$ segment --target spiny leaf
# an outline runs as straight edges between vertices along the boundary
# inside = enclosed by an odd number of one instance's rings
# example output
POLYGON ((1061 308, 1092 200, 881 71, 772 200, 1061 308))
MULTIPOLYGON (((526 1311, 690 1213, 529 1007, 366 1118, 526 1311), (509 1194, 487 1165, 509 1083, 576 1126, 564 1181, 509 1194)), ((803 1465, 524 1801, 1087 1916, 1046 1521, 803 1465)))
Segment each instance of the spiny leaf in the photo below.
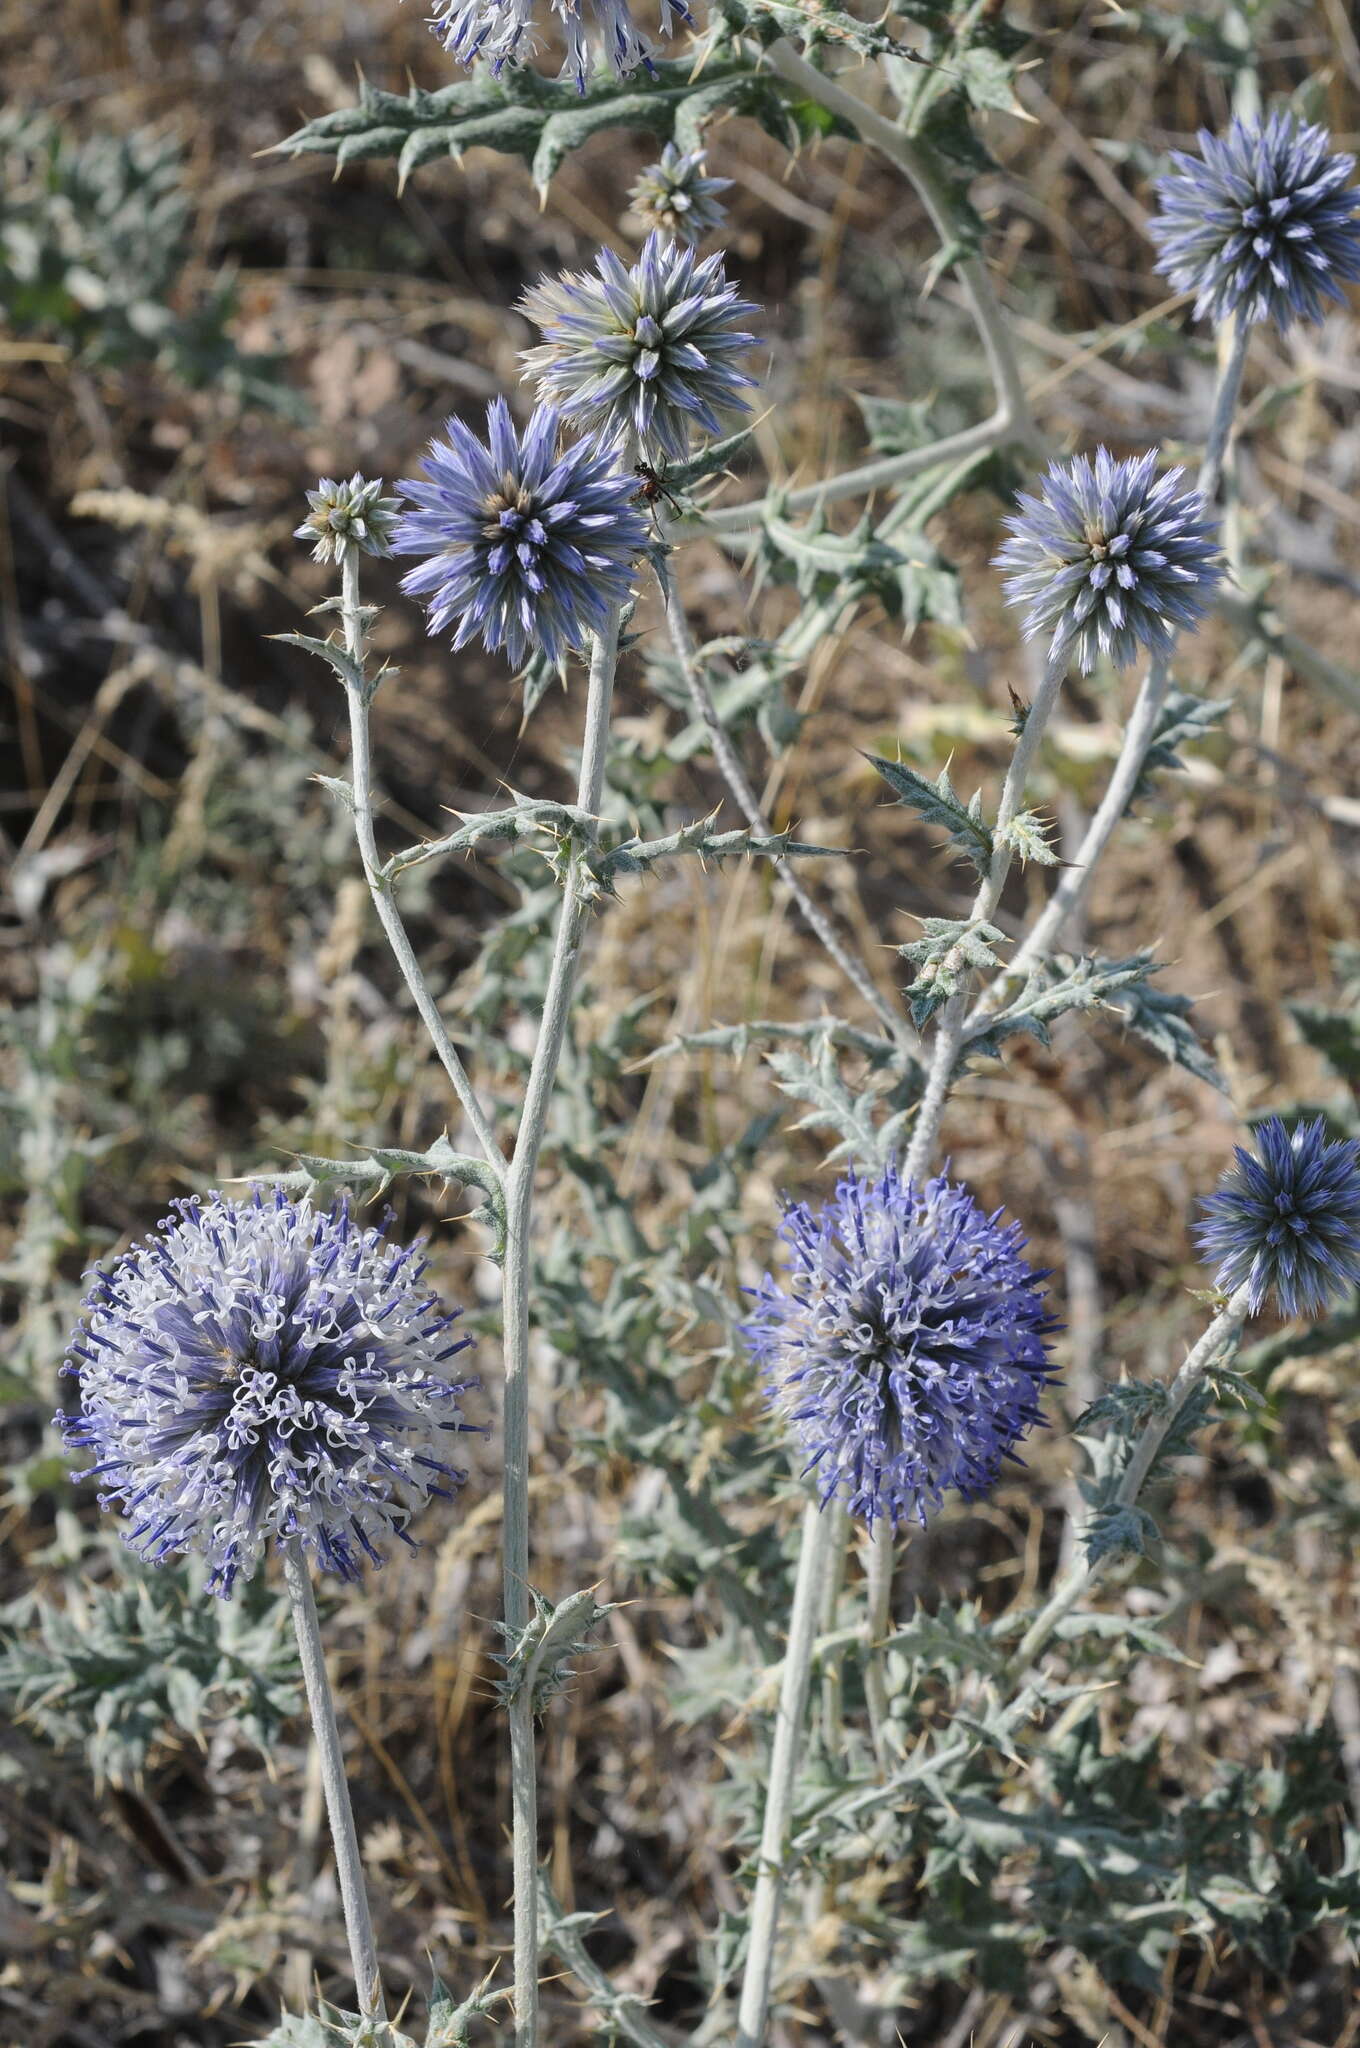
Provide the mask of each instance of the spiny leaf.
POLYGON ((401 95, 362 84, 358 104, 318 116, 275 147, 284 154, 330 154, 339 165, 375 158, 396 158, 401 183, 425 162, 440 158, 458 159, 470 147, 481 146, 521 157, 530 167, 536 186, 543 192, 565 156, 604 129, 619 127, 649 131, 661 142, 675 140, 684 151, 696 148, 705 123, 724 110, 751 115, 787 146, 797 146, 797 130, 780 83, 743 54, 714 58, 697 75, 691 59, 658 60, 651 75, 623 79, 597 74, 579 94, 573 80, 548 80, 529 68, 507 67, 498 78, 487 68, 432 92, 418 88, 401 95))
POLYGON ((1155 724, 1152 737, 1139 774, 1126 806, 1125 815, 1148 793, 1153 775, 1158 771, 1184 768, 1178 749, 1188 742, 1204 737, 1226 718, 1232 707, 1232 699, 1209 700, 1171 687, 1168 691, 1155 724))
POLYGON ((535 1714, 541 1713, 551 1698, 561 1691, 570 1678, 569 1660, 590 1647, 590 1631, 615 1608, 612 1604, 598 1604, 592 1590, 577 1592, 552 1605, 532 1588, 533 1613, 528 1623, 516 1634, 503 1624, 496 1624, 511 1646, 498 1656, 507 1676, 496 1684, 499 1695, 507 1707, 527 1691, 535 1714))
POLYGON ((400 1174, 439 1176, 446 1183, 477 1187, 485 1198, 468 1219, 483 1223, 492 1231, 496 1247, 491 1256, 498 1258, 503 1247, 505 1223, 505 1200, 502 1180, 495 1167, 486 1160, 456 1152, 444 1133, 423 1152, 392 1148, 371 1148, 351 1159, 335 1159, 304 1153, 296 1155, 299 1167, 291 1172, 265 1171, 245 1178, 263 1180, 287 1190, 327 1198, 331 1190, 341 1185, 364 1190, 365 1201, 380 1198, 400 1174))
POLYGON ((953 790, 946 767, 933 785, 905 764, 874 756, 865 756, 902 802, 917 811, 927 822, 945 829, 953 846, 970 860, 980 875, 988 871, 993 854, 993 834, 982 818, 980 792, 965 806, 953 790))
POLYGON ((1122 1010, 1129 1029, 1170 1063, 1176 1064, 1224 1094, 1229 1091, 1219 1068, 1188 1021, 1193 1006, 1190 997, 1168 993, 1144 984, 1128 987, 1116 997, 1114 1006, 1122 1010))
POLYGON ((928 918, 923 920, 924 938, 898 948, 900 954, 918 965, 918 974, 908 988, 914 1025, 919 1029, 975 973, 998 965, 993 948, 1005 942, 1005 936, 998 928, 982 920, 975 921, 928 918))
POLYGON ((590 865, 601 886, 611 891, 616 875, 642 873, 665 857, 688 853, 718 861, 742 855, 761 856, 774 860, 813 857, 844 857, 846 849, 827 848, 795 840, 789 831, 768 835, 741 828, 719 833, 714 831, 712 817, 681 827, 667 836, 647 841, 634 837, 593 857, 590 865))

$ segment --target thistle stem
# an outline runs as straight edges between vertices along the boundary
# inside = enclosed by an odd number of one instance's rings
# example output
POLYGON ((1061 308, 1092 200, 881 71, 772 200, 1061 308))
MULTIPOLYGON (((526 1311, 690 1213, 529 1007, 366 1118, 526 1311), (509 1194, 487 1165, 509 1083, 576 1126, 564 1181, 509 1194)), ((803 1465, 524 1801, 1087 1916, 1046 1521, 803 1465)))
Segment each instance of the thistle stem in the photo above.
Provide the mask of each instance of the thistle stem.
MULTIPOLYGON (((1012 754, 992 832, 994 850, 969 913, 970 923, 989 920, 999 905, 1014 854, 1006 835, 1021 808, 1028 773, 1065 677, 1070 655, 1070 640, 1065 638, 1051 654, 1012 754)), ((916 1119, 904 1169, 906 1180, 919 1182, 930 1166, 956 1061, 963 1043, 969 990, 963 977, 941 1011, 926 1088, 916 1119)))
POLYGON ((746 1961, 739 2008, 736 2048, 762 2048, 772 1989, 776 1947, 802 1734, 810 1686, 812 1660, 823 1603, 823 1586, 837 1540, 836 1515, 810 1500, 805 1511, 770 1763, 746 1961))
POLYGON ((881 1772, 887 1773, 890 1763, 888 1736, 889 1708, 881 1647, 889 1632, 897 1542, 891 1520, 885 1515, 871 1524, 867 1532, 866 1561, 867 1588, 863 1676, 874 1752, 881 1772))
MULTIPOLYGON (((505 1161, 427 984, 388 884, 382 877, 374 830, 368 690, 347 682, 351 746, 351 769, 355 833, 367 883, 380 923, 418 1013, 484 1155, 499 1172, 505 1161)), ((366 648, 364 617, 360 597, 358 547, 346 546, 342 558, 342 620, 346 650, 357 671, 362 673, 366 648)))
MULTIPOLYGON (((694 710, 704 728, 719 771, 751 829, 763 837, 772 836, 772 829, 740 758, 720 720, 700 664, 674 574, 669 575, 664 586, 666 616, 671 642, 694 710)), ((811 931, 896 1042, 906 1050, 915 1042, 900 1014, 877 987, 864 964, 854 957, 825 913, 808 892, 790 859, 779 857, 772 863, 811 931)))
MULTIPOLYGON (((530 1619, 529 1554, 529 1300, 534 1183, 553 1089, 565 1041, 573 989, 593 892, 579 856, 571 862, 561 907, 543 1012, 506 1185, 506 1245, 504 1267, 504 1617, 512 1643, 530 1619)), ((514 1930, 515 2048, 534 2048, 538 2031, 538 1932, 537 1799, 532 1695, 526 1686, 510 1705, 514 1930)), ((616 607, 592 648, 577 800, 578 808, 591 815, 599 811, 618 647, 619 613, 616 607)))
POLYGON ((359 2009, 366 2018, 384 2021, 386 2014, 370 1912, 331 1688, 327 1674, 309 1568, 300 1543, 293 1539, 283 1550, 283 1570, 295 1627, 305 1688, 314 1732, 332 1838, 359 2009))
MULTIPOLYGON (((1190 1352, 1167 1392, 1165 1407, 1145 1426, 1115 1495, 1113 1505, 1122 1509, 1136 1505, 1157 1454, 1208 1370, 1235 1337, 1249 1314, 1249 1285, 1245 1283, 1237 1289, 1190 1352)), ((1065 1576, 1020 1642, 1010 1662, 1012 1670, 1021 1671, 1033 1663, 1071 1608, 1097 1583, 1110 1561, 1107 1553, 1090 1564, 1078 1564, 1065 1576)))

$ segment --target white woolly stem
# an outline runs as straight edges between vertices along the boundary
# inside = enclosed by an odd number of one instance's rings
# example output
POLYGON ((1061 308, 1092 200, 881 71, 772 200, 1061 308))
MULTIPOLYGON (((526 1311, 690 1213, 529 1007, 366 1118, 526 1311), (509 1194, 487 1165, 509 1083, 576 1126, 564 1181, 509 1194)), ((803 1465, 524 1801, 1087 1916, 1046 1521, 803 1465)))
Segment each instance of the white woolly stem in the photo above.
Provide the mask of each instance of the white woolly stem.
POLYGON ((283 1564, 329 1818, 359 2010, 367 2018, 382 2021, 386 2015, 371 1917, 333 1698, 326 1667, 310 1574, 301 1544, 295 1539, 284 1547, 283 1564))
MULTIPOLYGON (((352 683, 346 685, 350 724, 353 809, 356 838, 372 901, 390 947, 423 1024, 488 1162, 500 1171, 505 1161, 427 984, 389 886, 382 875, 374 831, 368 692, 352 683)), ((346 650, 358 671, 362 672, 365 656, 365 632, 359 582, 359 549, 350 543, 342 553, 342 618, 346 650)))
POLYGON ((881 1647, 889 1632, 897 1548, 895 1532, 890 1518, 885 1514, 872 1524, 867 1533, 866 1558, 867 1589, 863 1675, 874 1751, 881 1772, 887 1774, 891 1761, 888 1737, 889 1707, 881 1647))
MULTIPOLYGON (((530 1620, 529 1551, 529 1308, 534 1181, 569 1018, 571 1000, 593 893, 580 859, 573 857, 561 906, 542 1017, 506 1187, 506 1246, 504 1268, 504 1615, 512 1644, 530 1620)), ((538 2035, 537 1797, 532 1693, 526 1685, 509 1708, 511 1745, 515 2048, 534 2048, 538 2035)), ((604 631, 593 641, 577 797, 578 808, 592 816, 600 809, 619 634, 619 607, 614 606, 604 631)))
POLYGON ((776 1946, 801 1743, 825 1579, 838 1537, 835 1514, 810 1501, 805 1511, 771 1756, 745 1967, 738 2016, 736 2048, 762 2048, 774 1975, 776 1946))

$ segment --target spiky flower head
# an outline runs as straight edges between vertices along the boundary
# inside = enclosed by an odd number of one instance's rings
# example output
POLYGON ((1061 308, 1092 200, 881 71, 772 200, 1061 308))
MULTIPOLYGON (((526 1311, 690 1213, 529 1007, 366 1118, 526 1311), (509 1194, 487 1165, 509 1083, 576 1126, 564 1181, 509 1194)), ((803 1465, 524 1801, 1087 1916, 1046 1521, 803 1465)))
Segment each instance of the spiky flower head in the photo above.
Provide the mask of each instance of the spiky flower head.
POLYGON ((424 1283, 421 1247, 392 1245, 381 1227, 358 1228, 343 1201, 327 1209, 257 1191, 247 1201, 212 1195, 178 1202, 154 1234, 96 1273, 62 1370, 79 1380, 80 1411, 55 1418, 69 1445, 93 1452, 102 1506, 122 1509, 128 1546, 153 1563, 187 1550, 201 1550, 211 1565, 209 1585, 224 1596, 253 1571, 267 1545, 297 1539, 321 1567, 351 1581, 391 1534, 410 1544, 405 1525, 431 1494, 447 1497, 465 1476, 448 1462, 449 1437, 467 1429, 457 1399, 475 1380, 447 1378, 444 1365, 467 1345, 447 1335, 454 1320, 424 1283))
POLYGON ((502 647, 517 668, 537 649, 557 664, 605 624, 611 607, 628 596, 634 560, 648 546, 648 526, 634 502, 637 481, 621 470, 616 449, 591 438, 558 452, 560 416, 552 406, 538 407, 522 436, 517 433, 503 398, 488 406, 486 446, 455 416, 445 421, 445 439, 431 441, 421 477, 398 485, 411 504, 393 534, 397 552, 428 557, 404 576, 401 587, 427 604, 430 633, 455 625, 453 645, 459 648, 477 635, 491 651, 502 647))
POLYGON ((367 480, 358 471, 346 482, 322 477, 316 488, 306 491, 310 510, 293 537, 314 542, 313 559, 318 562, 340 561, 349 547, 377 556, 390 556, 392 524, 400 509, 397 499, 382 496, 382 479, 367 480))
POLYGON ((1350 1139, 1328 1140, 1323 1117, 1290 1130, 1278 1116, 1266 1120, 1255 1130, 1256 1153, 1236 1147, 1236 1162, 1203 1204, 1207 1216, 1194 1229, 1203 1253, 1220 1261, 1215 1282, 1227 1294, 1247 1283, 1250 1311, 1257 1314, 1272 1292, 1283 1316, 1320 1314, 1333 1295, 1360 1282, 1360 1144, 1350 1139))
POLYGON ((1345 189, 1356 163, 1353 156, 1331 152, 1328 132, 1285 111, 1248 121, 1235 119, 1222 137, 1202 129, 1198 136, 1200 155, 1173 152, 1173 170, 1156 183, 1160 208, 1149 229, 1161 249, 1156 265, 1178 290, 1196 292, 1195 317, 1221 321, 1236 313, 1250 322, 1271 320, 1282 330, 1296 320, 1318 322, 1328 302, 1343 299, 1342 282, 1360 277, 1360 192, 1345 189))
POLYGON ((630 191, 632 210, 648 228, 661 231, 694 248, 723 225, 727 212, 718 195, 730 188, 733 180, 706 176, 706 153, 702 150, 683 154, 674 142, 666 143, 660 160, 643 171, 630 191))
POLYGON ((793 1425, 824 1506, 838 1496, 855 1517, 925 1522, 951 1488, 969 1500, 988 1490, 1015 1443, 1040 1420, 1039 1400, 1050 1374, 1045 1339, 1057 1326, 1046 1312, 1041 1283, 1047 1276, 1023 1259, 1021 1226, 984 1213, 966 1188, 940 1176, 917 1188, 889 1166, 877 1181, 848 1174, 822 1209, 789 1204, 779 1234, 788 1252, 783 1274, 764 1277, 743 1336, 763 1374, 768 1399, 793 1425))
POLYGON ((524 296, 519 309, 542 331, 544 344, 524 353, 522 361, 537 377, 540 397, 559 403, 568 417, 601 434, 630 438, 639 453, 651 459, 684 460, 693 432, 716 434, 721 431, 720 410, 748 410, 736 393, 754 382, 733 364, 755 341, 738 323, 757 308, 741 298, 725 274, 721 251, 699 261, 693 250, 652 231, 630 269, 610 250, 599 253, 595 273, 568 273, 543 281, 524 296))
MULTIPOLYGON (((435 0, 427 24, 446 51, 467 66, 484 56, 497 76, 506 64, 516 65, 530 58, 538 47, 534 0, 435 0)), ((562 75, 573 75, 581 93, 594 68, 592 43, 598 41, 614 74, 622 79, 640 66, 650 69, 655 47, 634 22, 627 0, 588 0, 594 36, 587 32, 585 0, 552 0, 552 11, 558 16, 568 49, 562 75)), ((685 0, 657 0, 660 33, 670 37, 677 23, 692 27, 693 19, 685 0)))
POLYGON ((1021 493, 1018 512, 1004 522, 1012 535, 995 558, 995 565, 1010 572, 1004 583, 1009 602, 1024 607, 1024 638, 1050 633, 1050 652, 1068 642, 1073 660, 1088 673, 1103 654, 1119 669, 1131 664, 1142 647, 1155 656, 1169 655, 1177 632, 1197 623, 1220 576, 1214 528, 1197 493, 1180 491, 1181 468, 1157 477, 1157 451, 1121 461, 1101 447, 1093 459, 1083 456, 1050 465, 1040 498, 1021 493))

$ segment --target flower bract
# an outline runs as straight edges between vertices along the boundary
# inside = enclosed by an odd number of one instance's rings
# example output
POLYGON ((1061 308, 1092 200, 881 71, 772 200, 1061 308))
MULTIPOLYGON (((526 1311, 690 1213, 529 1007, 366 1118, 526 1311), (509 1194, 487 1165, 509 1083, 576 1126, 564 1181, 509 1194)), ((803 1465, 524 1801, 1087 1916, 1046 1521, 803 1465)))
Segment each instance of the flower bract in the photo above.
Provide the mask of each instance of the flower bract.
POLYGON ((1157 451, 1121 461, 1101 447, 1093 459, 1083 456, 1050 465, 1039 497, 1021 493, 1018 512, 1004 521, 1011 535, 994 560, 1006 572, 1005 587, 1009 602, 1024 609, 1023 632, 1027 639, 1046 632, 1054 655, 1065 642, 1078 666, 1089 673, 1103 654, 1119 669, 1136 660, 1140 648, 1162 658, 1170 653, 1177 632, 1197 623, 1220 576, 1213 526, 1197 493, 1182 491, 1179 467, 1157 476, 1157 451))
POLYGON ((431 634, 453 625, 455 648, 479 635, 490 650, 503 648, 517 668, 536 650, 559 664, 605 624, 611 608, 629 595, 634 559, 648 546, 648 527, 635 503, 636 481, 620 468, 616 449, 592 436, 558 453, 559 415, 553 407, 539 407, 522 436, 517 433, 503 398, 489 406, 485 446, 456 416, 445 423, 445 439, 431 442, 421 476, 398 486, 411 504, 393 534, 397 552, 427 557, 403 577, 403 589, 426 602, 431 634))
POLYGON ((1195 1227, 1199 1245, 1207 1257, 1218 1260, 1217 1286, 1228 1294, 1247 1284, 1250 1312, 1258 1313, 1272 1293, 1284 1316, 1317 1315, 1335 1295, 1360 1282, 1360 1143, 1349 1139, 1330 1139, 1322 1117, 1289 1129, 1279 1116, 1266 1119, 1255 1131, 1256 1152, 1236 1147, 1236 1163, 1224 1176, 1217 1191, 1204 1200, 1205 1218, 1195 1227))
MULTIPOLYGON (((435 0, 428 25, 446 51, 467 66, 483 56, 495 73, 531 57, 537 46, 536 0, 435 0)), ((597 42, 614 74, 622 79, 641 66, 650 69, 655 47, 636 25, 627 0, 588 0, 588 12, 593 34, 587 26, 586 0, 551 0, 568 47, 563 75, 572 75, 582 93, 594 67, 593 44, 597 42)), ((692 25, 692 16, 684 0, 658 0, 658 17, 661 34, 671 36, 677 23, 692 25)))
POLYGON ((314 542, 313 559, 318 562, 339 561, 350 546, 375 556, 390 556, 392 524, 399 508, 397 499, 382 497, 382 480, 367 480, 358 471, 346 482, 322 477, 316 488, 307 491, 309 513, 293 537, 314 542))
POLYGON ((1196 292, 1195 317, 1221 321, 1236 314, 1252 322, 1270 320, 1283 330, 1294 321, 1318 322, 1329 302, 1344 299, 1343 282, 1360 277, 1360 193, 1348 187, 1356 159, 1331 150, 1328 131, 1282 111, 1254 120, 1235 119, 1225 134, 1198 133, 1199 154, 1172 153, 1173 170, 1156 183, 1160 209, 1149 228, 1161 251, 1156 265, 1178 290, 1196 292))
POLYGON ((733 180, 707 176, 705 151, 682 153, 674 142, 666 144, 660 159, 642 172, 630 193, 633 212, 651 229, 658 230, 696 248, 707 236, 722 227, 727 212, 718 195, 730 188, 733 180))
POLYGON ((595 273, 568 273, 544 281, 525 295, 519 308, 543 332, 543 345, 525 352, 523 362, 537 377, 540 398, 559 404, 566 415, 592 431, 625 439, 647 458, 683 461, 695 433, 718 435, 723 411, 748 410, 738 393, 754 382, 735 365, 755 340, 739 323, 755 309, 726 277, 721 252, 700 260, 692 249, 652 231, 631 268, 608 249, 599 254, 595 273))

